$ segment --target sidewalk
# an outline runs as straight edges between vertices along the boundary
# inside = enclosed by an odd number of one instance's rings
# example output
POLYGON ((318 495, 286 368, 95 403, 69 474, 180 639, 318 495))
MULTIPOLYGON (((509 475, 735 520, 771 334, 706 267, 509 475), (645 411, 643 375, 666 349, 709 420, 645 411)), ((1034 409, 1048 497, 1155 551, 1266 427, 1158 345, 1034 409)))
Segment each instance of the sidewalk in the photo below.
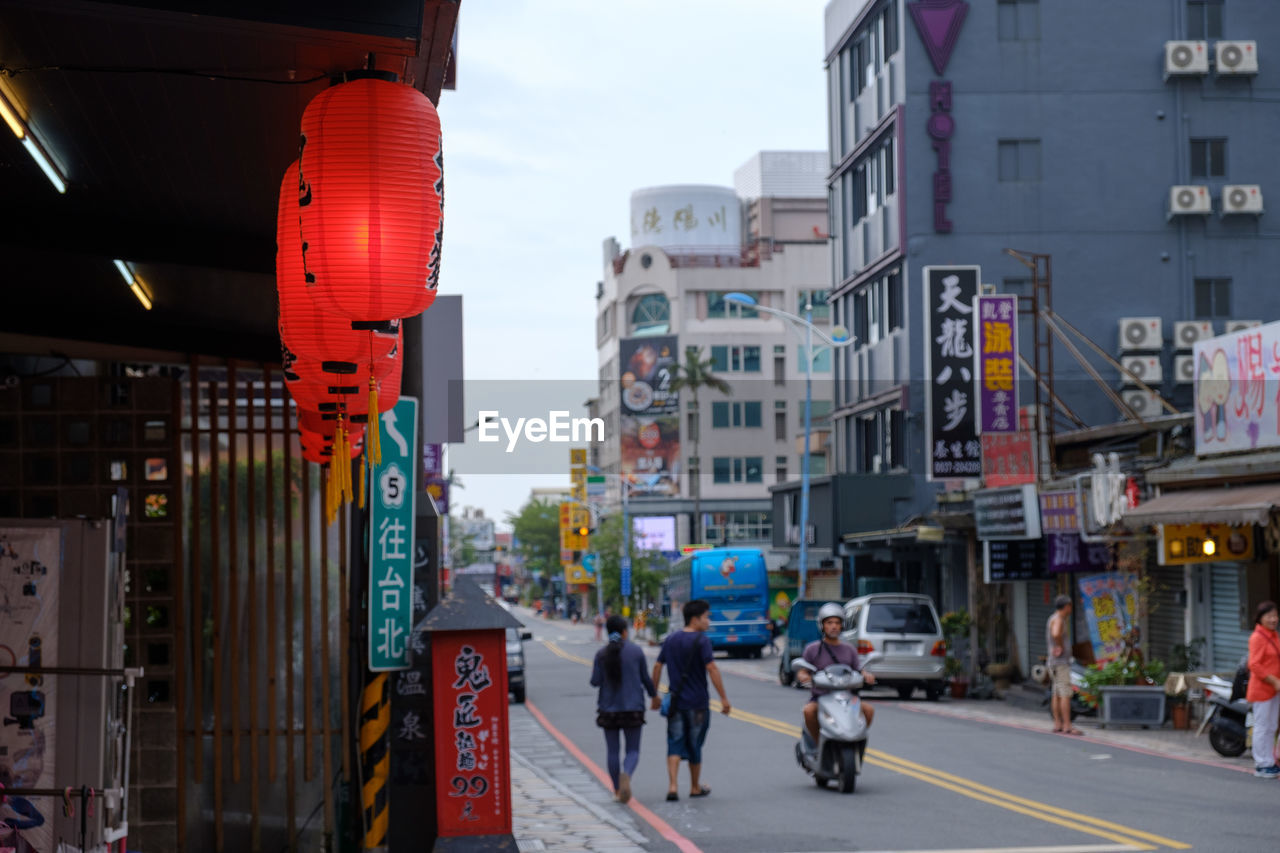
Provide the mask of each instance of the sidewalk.
POLYGON ((638 828, 632 810, 614 802, 610 793, 536 721, 524 705, 512 703, 509 707, 513 819, 513 830, 518 849, 524 853, 535 851, 584 851, 588 853, 645 853, 647 838, 638 828))

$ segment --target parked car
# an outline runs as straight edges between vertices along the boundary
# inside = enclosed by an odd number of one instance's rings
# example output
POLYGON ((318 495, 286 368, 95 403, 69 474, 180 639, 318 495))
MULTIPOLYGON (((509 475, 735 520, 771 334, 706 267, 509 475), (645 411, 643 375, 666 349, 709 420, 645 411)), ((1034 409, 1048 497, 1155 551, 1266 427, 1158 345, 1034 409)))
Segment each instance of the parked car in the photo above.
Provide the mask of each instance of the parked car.
POLYGON ((509 690, 517 703, 524 703, 526 698, 526 679, 524 663, 523 640, 532 639, 531 631, 508 627, 506 631, 506 649, 508 680, 509 690))
POLYGON ((928 595, 901 593, 877 593, 853 599, 845 604, 845 629, 841 638, 857 648, 863 664, 876 676, 877 685, 897 689, 900 698, 908 699, 917 687, 923 688, 929 701, 937 700, 945 690, 944 664, 946 653, 946 645, 933 601, 928 595))
POLYGON ((802 655, 805 647, 811 642, 821 638, 821 631, 816 622, 817 613, 823 604, 828 602, 824 599, 802 599, 794 602, 790 610, 784 636, 784 647, 780 656, 778 674, 780 683, 784 686, 792 686, 795 682, 795 675, 790 666, 792 660, 802 655))

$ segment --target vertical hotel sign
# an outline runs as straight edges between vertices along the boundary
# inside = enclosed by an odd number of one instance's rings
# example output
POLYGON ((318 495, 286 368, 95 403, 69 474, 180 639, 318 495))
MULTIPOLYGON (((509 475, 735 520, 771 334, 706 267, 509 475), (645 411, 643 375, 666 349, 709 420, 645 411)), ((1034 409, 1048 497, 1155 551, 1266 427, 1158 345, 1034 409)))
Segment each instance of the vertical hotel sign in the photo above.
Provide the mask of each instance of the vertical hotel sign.
POLYGON ((978 435, 973 396, 975 385, 972 369, 974 362, 972 324, 980 274, 978 266, 958 267, 924 267, 926 354, 925 375, 929 385, 926 401, 926 425, 931 457, 927 473, 928 479, 975 478, 982 476, 981 446, 978 435))
POLYGON ((976 300, 977 314, 974 331, 976 336, 975 358, 978 428, 979 433, 1013 433, 1018 431, 1018 406, 1016 384, 1018 348, 1017 343, 1017 295, 979 295, 976 300))
POLYGON ((369 661, 370 671, 403 670, 411 666, 409 641, 412 628, 413 574, 413 547, 415 532, 415 476, 420 463, 416 448, 418 400, 402 396, 392 409, 381 414, 381 463, 373 467, 370 489, 369 661))
MULTIPOLYGON (((936 80, 929 83, 929 99, 930 115, 926 128, 936 155, 936 167, 933 177, 934 230, 938 233, 950 233, 953 225, 947 216, 947 206, 952 199, 953 190, 950 166, 951 140, 956 128, 952 110, 952 89, 950 81, 936 80)), ((907 6, 936 73, 939 77, 943 75, 968 10, 968 3, 963 0, 917 0, 907 6)))

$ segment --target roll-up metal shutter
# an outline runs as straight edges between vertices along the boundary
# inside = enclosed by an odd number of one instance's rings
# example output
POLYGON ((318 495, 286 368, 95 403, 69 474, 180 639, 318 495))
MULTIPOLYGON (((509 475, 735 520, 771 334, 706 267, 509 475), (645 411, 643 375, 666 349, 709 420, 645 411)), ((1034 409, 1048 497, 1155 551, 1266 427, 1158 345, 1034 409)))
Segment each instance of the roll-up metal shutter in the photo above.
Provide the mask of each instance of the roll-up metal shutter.
POLYGON ((1027 612, 1028 660, 1032 666, 1042 661, 1047 655, 1045 632, 1047 620, 1054 612, 1053 600, 1057 594, 1054 582, 1046 581, 1028 581, 1027 598, 1027 612))
POLYGON ((1148 602, 1148 659, 1169 661, 1174 646, 1185 643, 1185 606, 1179 593, 1184 589, 1184 566, 1153 566, 1149 572, 1154 588, 1148 602))
POLYGON ((1239 564, 1213 564, 1211 569, 1212 657, 1212 662, 1214 670, 1233 670, 1248 651, 1249 631, 1242 628, 1243 610, 1241 592, 1243 569, 1239 564))

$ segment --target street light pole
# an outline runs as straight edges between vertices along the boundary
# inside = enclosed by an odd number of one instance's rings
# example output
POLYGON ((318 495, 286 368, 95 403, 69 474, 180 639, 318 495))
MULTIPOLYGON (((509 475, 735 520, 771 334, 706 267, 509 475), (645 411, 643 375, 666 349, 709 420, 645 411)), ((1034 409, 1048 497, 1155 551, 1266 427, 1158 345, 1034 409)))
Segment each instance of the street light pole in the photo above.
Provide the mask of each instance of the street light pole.
POLYGON ((805 318, 806 336, 806 344, 804 356, 805 370, 805 393, 803 453, 801 463, 801 494, 799 542, 799 581, 798 598, 805 599, 807 588, 808 551, 807 535, 810 501, 811 406, 813 357, 812 338, 813 329, 812 320, 812 298, 806 300, 805 318))
POLYGON ((813 337, 816 333, 832 350, 853 344, 855 340, 842 325, 832 327, 830 336, 815 326, 812 321, 812 303, 811 294, 807 295, 804 317, 779 309, 758 304, 756 299, 745 293, 734 292, 723 295, 724 301, 747 306, 761 313, 773 315, 788 321, 799 340, 798 326, 803 326, 807 332, 804 338, 805 396, 803 456, 801 462, 801 498, 798 560, 800 577, 798 598, 804 598, 807 591, 808 545, 807 536, 810 484, 809 460, 811 441, 812 368, 814 359, 813 337))

